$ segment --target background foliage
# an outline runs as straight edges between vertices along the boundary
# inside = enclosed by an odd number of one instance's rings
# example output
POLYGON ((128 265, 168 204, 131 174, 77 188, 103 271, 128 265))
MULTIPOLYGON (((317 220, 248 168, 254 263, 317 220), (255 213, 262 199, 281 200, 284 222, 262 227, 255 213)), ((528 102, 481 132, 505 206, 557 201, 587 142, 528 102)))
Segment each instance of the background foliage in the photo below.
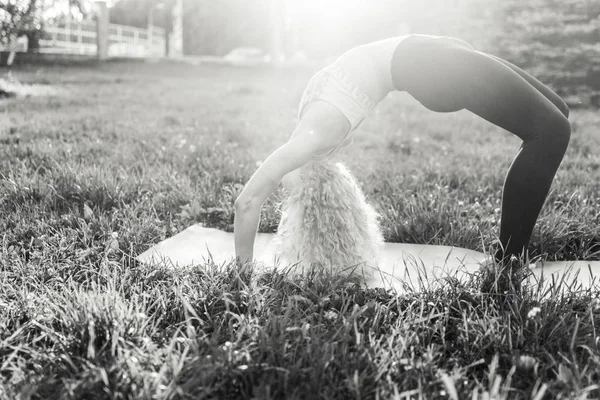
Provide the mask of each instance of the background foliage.
POLYGON ((112 23, 137 27, 142 28, 147 28, 149 23, 149 15, 153 13, 153 18, 152 25, 164 28, 172 28, 168 18, 171 14, 172 8, 174 5, 174 0, 119 0, 110 9, 110 22, 112 23))
POLYGON ((7 44, 19 37, 26 36, 28 40, 28 51, 36 51, 39 47, 39 40, 43 38, 46 24, 60 22, 65 20, 66 14, 70 13, 71 17, 84 18, 89 16, 90 6, 89 0, 0 0, 0 44, 7 44), (53 12, 48 14, 48 10, 53 12))
MULTIPOLYGON (((390 36, 411 32, 455 36, 471 42, 477 48, 503 57, 527 70, 552 87, 564 97, 572 108, 584 105, 600 107, 600 2, 589 0, 532 0, 524 2, 519 0, 431 0, 423 2, 412 0, 346 0, 339 12, 323 14, 316 0, 296 2, 290 0, 286 4, 294 9, 289 18, 280 18, 284 50, 290 55, 299 49, 310 58, 321 59, 333 56, 356 45, 390 36)), ((184 53, 191 55, 223 55, 237 47, 247 46, 268 49, 271 38, 270 0, 184 0, 184 53)), ((59 3, 69 3, 72 10, 84 14, 89 5, 86 0, 0 0, 0 41, 5 42, 12 36, 27 35, 34 50, 44 27, 42 11, 59 3)), ((154 25, 170 29, 169 18, 173 4, 173 0, 118 0, 111 6, 111 23, 147 27, 150 12, 154 17, 154 25)))
POLYGON ((557 88, 567 96, 572 107, 577 105, 579 101, 600 107, 600 2, 583 0, 536 0, 524 2, 511 0, 503 2, 495 42, 495 50, 501 55, 511 59, 530 71, 541 79, 557 88))
MULTIPOLYGON (((600 2, 587 0, 532 0, 524 2, 520 0, 489 1, 481 0, 429 1, 425 2, 380 0, 347 0, 344 12, 346 18, 333 21, 316 13, 308 7, 298 7, 294 21, 288 23, 284 39, 284 47, 289 50, 294 23, 298 30, 297 46, 310 57, 322 57, 335 54, 357 45, 385 37, 404 33, 406 28, 411 32, 456 36, 468 41, 481 50, 499 55, 526 69, 566 97, 571 107, 586 105, 600 106, 600 2), (347 10, 362 10, 356 13, 347 10)), ((269 49, 269 0, 219 0, 185 0, 184 5, 184 50, 186 54, 201 54, 222 55, 239 46, 253 46, 269 49)))
POLYGON ((5 44, 9 43, 16 37, 24 35, 30 35, 41 30, 42 23, 41 16, 40 1, 36 0, 22 0, 18 1, 4 1, 0 2, 0 44, 5 44))

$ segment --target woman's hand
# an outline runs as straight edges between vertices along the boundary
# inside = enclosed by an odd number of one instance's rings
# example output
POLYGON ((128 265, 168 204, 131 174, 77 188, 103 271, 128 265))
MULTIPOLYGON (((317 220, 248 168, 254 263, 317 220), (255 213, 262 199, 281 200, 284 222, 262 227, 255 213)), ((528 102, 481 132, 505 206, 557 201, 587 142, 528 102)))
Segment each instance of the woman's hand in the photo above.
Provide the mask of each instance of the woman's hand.
MULTIPOLYGON (((238 264, 244 264, 253 261, 253 248, 260 217, 260 210, 263 202, 257 198, 245 199, 240 195, 235 204, 234 235, 236 258, 238 264)), ((272 190, 264 186, 262 187, 267 190, 274 191, 278 184, 271 184, 272 190)))

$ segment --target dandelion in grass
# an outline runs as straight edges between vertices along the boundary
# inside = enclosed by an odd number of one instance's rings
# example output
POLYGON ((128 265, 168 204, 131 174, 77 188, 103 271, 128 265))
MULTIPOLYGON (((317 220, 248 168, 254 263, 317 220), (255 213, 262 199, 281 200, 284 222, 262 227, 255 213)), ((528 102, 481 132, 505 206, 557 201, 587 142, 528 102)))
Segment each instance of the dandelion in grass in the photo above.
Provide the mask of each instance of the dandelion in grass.
POLYGON ((541 312, 541 308, 539 307, 534 307, 528 312, 527 317, 529 319, 533 319, 537 317, 541 312))

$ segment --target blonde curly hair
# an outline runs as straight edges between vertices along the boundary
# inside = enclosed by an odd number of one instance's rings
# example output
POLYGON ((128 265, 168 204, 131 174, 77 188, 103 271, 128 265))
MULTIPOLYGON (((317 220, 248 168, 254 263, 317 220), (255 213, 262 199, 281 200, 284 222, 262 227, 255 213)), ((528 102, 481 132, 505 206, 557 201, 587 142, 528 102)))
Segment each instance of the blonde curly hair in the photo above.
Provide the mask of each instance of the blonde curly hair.
POLYGON ((322 271, 337 274, 358 274, 366 278, 372 275, 373 268, 378 266, 380 254, 383 246, 383 238, 379 223, 379 216, 373 207, 366 202, 366 198, 352 174, 343 164, 324 161, 319 162, 313 161, 294 172, 298 176, 291 188, 286 188, 289 195, 283 202, 282 213, 275 241, 276 251, 281 260, 293 265, 296 271, 304 273, 317 268, 322 271))

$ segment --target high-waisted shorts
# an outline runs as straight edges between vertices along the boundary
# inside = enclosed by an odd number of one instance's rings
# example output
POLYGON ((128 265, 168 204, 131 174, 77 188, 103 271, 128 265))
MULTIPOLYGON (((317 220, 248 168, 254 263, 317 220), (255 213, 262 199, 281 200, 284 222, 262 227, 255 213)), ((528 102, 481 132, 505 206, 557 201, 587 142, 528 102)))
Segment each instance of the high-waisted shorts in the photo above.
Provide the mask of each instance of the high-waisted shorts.
POLYGON ((375 107, 376 103, 357 86, 348 76, 340 66, 335 63, 316 73, 309 82, 301 98, 299 106, 298 117, 301 118, 306 107, 311 102, 317 100, 322 100, 327 102, 335 107, 347 118, 350 123, 351 128, 343 141, 335 148, 324 154, 317 157, 322 158, 332 154, 341 148, 346 146, 352 142, 352 133, 362 122, 370 110, 375 107))

